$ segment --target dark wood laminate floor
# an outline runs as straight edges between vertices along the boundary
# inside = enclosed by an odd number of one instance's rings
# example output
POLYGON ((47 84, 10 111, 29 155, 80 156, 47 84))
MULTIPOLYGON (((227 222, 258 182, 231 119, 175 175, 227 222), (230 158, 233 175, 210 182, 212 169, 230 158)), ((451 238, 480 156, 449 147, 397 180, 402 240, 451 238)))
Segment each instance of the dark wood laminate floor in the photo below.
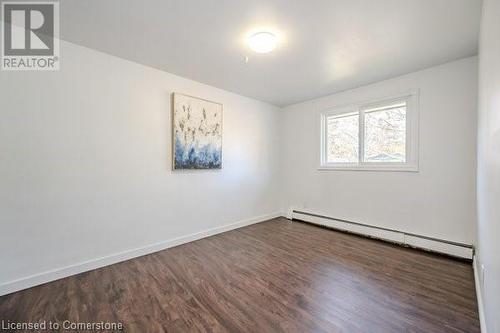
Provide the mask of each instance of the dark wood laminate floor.
POLYGON ((192 332, 201 331, 226 332, 480 332, 472 267, 468 264, 397 246, 279 218, 222 234, 5 296, 0 297, 0 319, 18 322, 46 320, 56 322, 67 320, 78 322, 114 321, 123 323, 127 332, 192 332))

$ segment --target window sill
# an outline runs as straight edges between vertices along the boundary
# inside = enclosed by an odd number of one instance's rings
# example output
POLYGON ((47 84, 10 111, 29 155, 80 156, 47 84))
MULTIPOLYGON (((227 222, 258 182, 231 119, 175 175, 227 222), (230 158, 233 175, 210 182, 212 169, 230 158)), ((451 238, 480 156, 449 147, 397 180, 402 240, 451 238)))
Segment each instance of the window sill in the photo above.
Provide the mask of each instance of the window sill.
POLYGON ((372 165, 348 166, 320 165, 317 170, 324 171, 372 171, 395 172, 419 172, 419 167, 414 165, 396 166, 380 165, 376 166, 372 165))

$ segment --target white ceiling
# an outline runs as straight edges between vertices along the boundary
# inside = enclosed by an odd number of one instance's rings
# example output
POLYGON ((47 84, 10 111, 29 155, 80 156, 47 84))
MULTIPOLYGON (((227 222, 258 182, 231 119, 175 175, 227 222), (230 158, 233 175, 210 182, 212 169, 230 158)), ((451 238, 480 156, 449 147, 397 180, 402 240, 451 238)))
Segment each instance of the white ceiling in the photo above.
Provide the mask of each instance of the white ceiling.
POLYGON ((159 69, 280 106, 286 105, 366 84, 476 54, 481 6, 481 0, 236 0, 61 0, 61 35, 63 39, 159 69), (245 46, 244 37, 252 28, 268 27, 280 36, 280 45, 271 54, 255 54, 245 46), (247 54, 250 61, 245 65, 244 58, 247 54))

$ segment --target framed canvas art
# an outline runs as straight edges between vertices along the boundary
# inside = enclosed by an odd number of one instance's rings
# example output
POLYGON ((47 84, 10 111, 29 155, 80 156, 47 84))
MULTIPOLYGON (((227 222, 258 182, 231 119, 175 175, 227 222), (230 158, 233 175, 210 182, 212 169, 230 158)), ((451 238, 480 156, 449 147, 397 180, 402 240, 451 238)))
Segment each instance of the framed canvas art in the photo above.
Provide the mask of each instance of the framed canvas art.
POLYGON ((174 93, 172 98, 173 110, 173 170, 190 169, 221 169, 222 165, 222 104, 178 93, 174 93))

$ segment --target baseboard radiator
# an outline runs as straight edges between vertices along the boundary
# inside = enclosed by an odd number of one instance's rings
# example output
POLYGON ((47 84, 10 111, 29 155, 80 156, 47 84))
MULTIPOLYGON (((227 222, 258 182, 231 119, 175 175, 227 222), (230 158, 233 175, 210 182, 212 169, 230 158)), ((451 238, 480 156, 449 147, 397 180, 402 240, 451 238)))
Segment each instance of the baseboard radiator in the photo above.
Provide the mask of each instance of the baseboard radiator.
POLYGON ((471 244, 467 244, 410 233, 398 230, 380 227, 357 222, 340 219, 308 211, 302 210, 290 209, 287 218, 315 224, 330 228, 388 241, 402 245, 444 254, 455 257, 465 259, 472 260, 474 252, 474 248, 471 244))

